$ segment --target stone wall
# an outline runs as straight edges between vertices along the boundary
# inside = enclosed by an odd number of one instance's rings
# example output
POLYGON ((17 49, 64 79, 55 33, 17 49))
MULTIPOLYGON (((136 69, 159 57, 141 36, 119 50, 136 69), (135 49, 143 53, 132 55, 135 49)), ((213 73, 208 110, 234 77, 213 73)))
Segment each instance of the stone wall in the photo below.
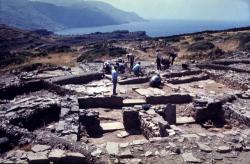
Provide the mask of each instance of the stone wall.
POLYGON ((141 127, 140 123, 139 114, 139 110, 133 108, 125 107, 123 109, 123 123, 126 131, 140 131, 140 125, 141 127))
POLYGON ((224 124, 225 120, 225 112, 223 109, 223 105, 228 102, 232 102, 237 99, 236 98, 234 95, 230 95, 219 98, 214 98, 204 97, 196 98, 193 103, 193 105, 195 113, 195 117, 194 117, 197 123, 203 123, 209 120, 213 121, 215 123, 220 124, 224 124))
POLYGON ((150 77, 134 77, 136 78, 132 78, 121 80, 118 82, 120 85, 137 84, 140 84, 149 82, 150 81, 150 77))
POLYGON ((196 75, 202 73, 202 71, 200 70, 189 70, 187 71, 183 71, 177 72, 167 73, 162 76, 168 78, 180 77, 187 76, 196 75))
POLYGON ((86 131, 86 133, 91 137, 100 136, 98 135, 102 134, 102 129, 100 125, 99 113, 95 111, 82 109, 80 111, 79 121, 81 133, 85 133, 85 129, 86 131))
POLYGON ((61 85, 72 84, 85 84, 92 81, 97 80, 103 79, 104 75, 103 73, 95 72, 93 73, 86 73, 79 75, 71 75, 59 77, 52 78, 48 80, 48 81, 52 83, 61 85))
POLYGON ((56 93, 59 95, 63 96, 67 94, 73 93, 72 91, 65 89, 62 87, 58 85, 50 83, 50 82, 42 80, 34 80, 30 81, 21 81, 17 83, 14 83, 5 87, 2 87, 0 90, 0 99, 12 99, 18 95, 26 94, 31 92, 35 92, 43 89, 56 93))
POLYGON ((149 138, 160 137, 164 137, 168 136, 168 134, 167 130, 169 127, 169 126, 168 122, 163 119, 159 114, 155 113, 156 112, 152 109, 151 109, 146 112, 144 111, 140 111, 139 116, 141 128, 141 132, 145 137, 149 139, 149 138))
POLYGON ((216 64, 225 65, 238 64, 242 63, 245 64, 250 64, 250 60, 248 59, 224 59, 222 60, 216 60, 211 63, 216 64))
POLYGON ((174 84, 179 84, 188 83, 195 82, 203 80, 207 80, 209 79, 209 75, 203 74, 201 74, 201 75, 189 77, 177 78, 171 79, 166 81, 169 83, 174 84))
POLYGON ((167 103, 174 104, 183 104, 192 102, 193 97, 188 94, 171 94, 173 95, 163 96, 152 96, 146 97, 146 102, 149 104, 157 105, 158 104, 169 104, 167 103))
POLYGON ((231 71, 229 70, 234 71, 240 73, 250 73, 250 71, 248 70, 237 68, 232 67, 228 66, 221 65, 215 64, 201 64, 196 66, 202 69, 211 69, 218 70, 222 70, 231 71))
POLYGON ((34 81, 24 82, 20 81, 19 83, 13 83, 13 85, 9 85, 0 89, 0 99, 13 99, 16 95, 20 95, 25 93, 34 92, 40 90, 44 88, 44 84, 42 80, 32 80, 34 81))
POLYGON ((226 103, 228 104, 223 105, 223 109, 225 114, 225 118, 233 122, 237 122, 238 125, 245 125, 249 127, 250 127, 250 114, 248 113, 243 114, 241 113, 235 109, 234 109, 235 107, 230 103, 226 103))
POLYGON ((78 98, 79 106, 81 109, 96 108, 121 108, 123 105, 123 98, 121 97, 116 96, 112 96, 110 97, 90 97, 78 98))

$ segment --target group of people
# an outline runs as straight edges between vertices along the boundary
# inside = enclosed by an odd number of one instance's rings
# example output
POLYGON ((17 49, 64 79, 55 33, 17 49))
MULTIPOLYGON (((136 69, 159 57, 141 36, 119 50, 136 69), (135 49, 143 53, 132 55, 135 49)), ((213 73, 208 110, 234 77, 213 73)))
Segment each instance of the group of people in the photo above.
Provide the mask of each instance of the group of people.
MULTIPOLYGON (((104 65, 104 71, 109 74, 111 73, 112 77, 113 89, 113 95, 116 95, 116 89, 118 81, 118 74, 121 73, 125 73, 125 64, 123 63, 119 63, 117 62, 112 68, 112 66, 109 62, 105 62, 104 65)), ((143 75, 141 67, 141 62, 134 64, 135 62, 135 58, 134 54, 130 53, 127 56, 127 60, 129 64, 130 71, 132 71, 133 72, 135 76, 139 76, 143 75)))
POLYGON ((164 67, 169 67, 170 63, 172 64, 170 65, 173 65, 175 60, 177 56, 177 54, 173 52, 169 53, 169 59, 163 58, 162 57, 162 56, 159 50, 156 50, 156 58, 157 70, 162 70, 162 65, 166 66, 164 67))
MULTIPOLYGON (((113 89, 113 95, 117 95, 116 91, 118 80, 118 73, 122 71, 123 74, 125 71, 125 66, 122 64, 117 63, 112 69, 112 66, 110 64, 104 63, 104 69, 108 69, 106 70, 111 73, 112 77, 113 89)), ((139 62, 134 65, 135 61, 135 57, 134 54, 131 53, 127 55, 127 60, 129 64, 130 69, 134 74, 135 76, 139 76, 143 75, 143 73, 141 67, 141 62, 139 62)), ((170 64, 170 59, 173 66, 176 56, 177 58, 177 54, 173 53, 170 53, 169 59, 168 62, 165 60, 167 59, 163 59, 161 54, 159 50, 157 50, 156 53, 156 58, 157 70, 162 70, 162 63, 164 66, 164 63, 168 63, 170 64)), ((150 79, 150 86, 155 87, 159 87, 161 84, 161 78, 159 74, 155 75, 150 79)))

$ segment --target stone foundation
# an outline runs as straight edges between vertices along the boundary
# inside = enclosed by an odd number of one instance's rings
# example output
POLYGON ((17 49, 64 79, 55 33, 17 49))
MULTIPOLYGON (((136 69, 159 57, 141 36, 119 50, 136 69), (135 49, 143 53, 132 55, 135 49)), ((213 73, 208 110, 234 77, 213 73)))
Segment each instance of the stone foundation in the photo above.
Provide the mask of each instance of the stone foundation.
POLYGON ((144 112, 146 111, 141 111, 139 114, 140 123, 141 127, 141 132, 145 137, 149 139, 149 138, 160 137, 164 137, 168 136, 168 134, 167 130, 169 127, 169 126, 168 122, 163 119, 159 114, 155 113, 153 109, 148 110, 150 111, 144 112))
POLYGON ((163 96, 150 96, 146 98, 146 102, 149 104, 155 105, 160 104, 183 104, 192 102, 193 97, 188 94, 171 94, 173 95, 163 96))
POLYGON ((80 125, 81 133, 85 133, 84 131, 85 129, 88 135, 94 137, 92 136, 97 136, 102 133, 102 130, 100 124, 99 113, 94 111, 81 109, 80 112, 80 116, 79 121, 80 125))
POLYGON ((197 123, 204 123, 209 120, 213 121, 214 122, 220 122, 224 123, 224 113, 222 109, 222 105, 223 105, 221 101, 217 100, 201 98, 202 99, 196 99, 194 102, 195 117, 194 117, 197 123))
POLYGON ((207 75, 201 74, 201 75, 189 77, 178 78, 167 80, 168 83, 175 84, 181 84, 195 82, 204 80, 208 80, 209 79, 209 75, 207 75))
POLYGON ((197 75, 202 73, 202 71, 200 70, 190 70, 186 71, 183 71, 170 73, 164 74, 163 77, 168 78, 181 77, 186 76, 197 75))
POLYGON ((90 97, 82 98, 78 98, 79 106, 81 109, 96 108, 121 108, 123 105, 123 98, 121 97, 116 96, 113 96, 109 97, 90 97))
POLYGON ((123 80, 120 80, 118 83, 121 85, 138 84, 146 83, 150 81, 150 77, 134 77, 136 78, 131 78, 123 80))
POLYGON ((226 103, 228 104, 223 105, 223 109, 225 114, 225 118, 234 122, 235 121, 236 121, 238 125, 242 125, 242 124, 247 126, 250 127, 250 113, 248 112, 243 114, 238 111, 235 109, 234 109, 235 107, 230 103, 226 103))
POLYGON ((101 73, 95 72, 97 73, 87 73, 79 75, 72 75, 60 77, 57 77, 49 79, 48 81, 52 83, 61 85, 72 84, 85 84, 92 81, 97 80, 103 79, 104 75, 105 74, 101 73))
POLYGON ((123 123, 126 131, 132 131, 137 130, 135 131, 140 131, 140 125, 141 127, 140 123, 139 116, 139 111, 135 109, 129 108, 123 108, 123 123))
POLYGON ((250 71, 248 70, 237 68, 232 67, 228 66, 221 65, 215 64, 200 64, 202 65, 198 65, 196 66, 202 69, 211 69, 218 70, 222 70, 231 71, 229 70, 234 71, 240 73, 250 73, 250 71))

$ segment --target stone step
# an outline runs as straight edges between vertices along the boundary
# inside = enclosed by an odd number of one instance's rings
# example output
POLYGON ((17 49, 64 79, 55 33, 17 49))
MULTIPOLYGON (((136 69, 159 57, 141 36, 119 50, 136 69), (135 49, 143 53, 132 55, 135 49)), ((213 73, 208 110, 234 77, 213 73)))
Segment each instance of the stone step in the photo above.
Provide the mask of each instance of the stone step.
POLYGON ((124 129, 124 125, 120 122, 112 122, 108 123, 101 123, 100 125, 104 132, 108 132, 112 131, 123 130, 124 129))
POLYGON ((146 104, 146 100, 144 99, 127 99, 123 100, 124 107, 125 106, 130 106, 139 105, 146 104))
POLYGON ((195 123, 195 119, 192 117, 177 117, 176 125, 177 124, 190 124, 195 123))
POLYGON ((136 89, 135 91, 139 94, 143 96, 147 96, 145 97, 150 96, 162 96, 166 94, 163 90, 156 88, 149 88, 145 89, 141 88, 142 89, 136 89))

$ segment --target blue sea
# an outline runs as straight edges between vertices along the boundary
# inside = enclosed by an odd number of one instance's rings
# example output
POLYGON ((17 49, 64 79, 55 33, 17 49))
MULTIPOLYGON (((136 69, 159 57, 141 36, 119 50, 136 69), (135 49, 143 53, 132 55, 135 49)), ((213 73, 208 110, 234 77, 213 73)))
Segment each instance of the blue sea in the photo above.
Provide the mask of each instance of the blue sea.
POLYGON ((176 20, 148 20, 150 21, 137 22, 127 23, 129 24, 114 25, 97 27, 83 28, 73 28, 55 32, 61 35, 74 35, 87 34, 97 32, 111 32, 117 30, 128 30, 132 32, 135 31, 146 31, 147 35, 152 36, 150 37, 168 36, 180 34, 198 32, 206 30, 222 30, 232 28, 250 26, 250 21, 248 22, 240 22, 236 21, 232 22, 214 21, 196 21, 176 20))

